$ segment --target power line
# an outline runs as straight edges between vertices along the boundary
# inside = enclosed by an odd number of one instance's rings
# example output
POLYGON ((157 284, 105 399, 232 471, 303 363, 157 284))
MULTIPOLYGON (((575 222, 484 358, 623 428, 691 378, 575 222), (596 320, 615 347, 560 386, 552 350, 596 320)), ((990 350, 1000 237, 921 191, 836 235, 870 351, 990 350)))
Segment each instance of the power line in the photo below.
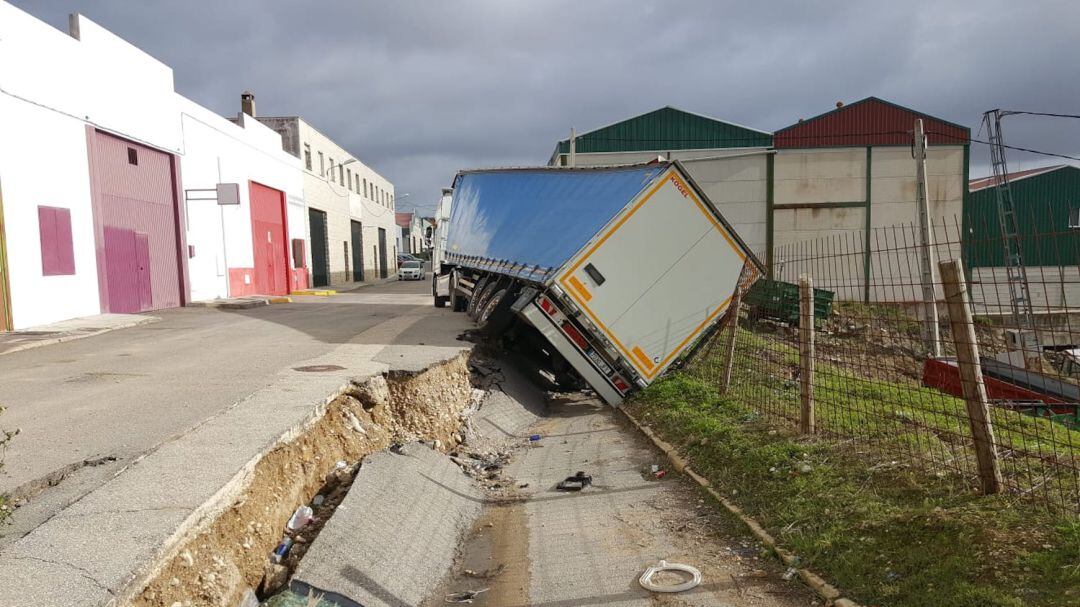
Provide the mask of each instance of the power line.
MULTIPOLYGON (((1022 147, 1002 144, 1002 147, 1013 150, 1026 152, 1044 156, 1061 158, 1071 160, 1080 161, 1080 157, 1038 150, 1022 147)), ((985 145, 991 145, 990 142, 978 139, 970 138, 962 138, 940 132, 928 131, 928 134, 933 134, 951 138, 959 142, 966 142, 977 143, 985 145)))
POLYGON ((1001 110, 1002 115, 1027 115, 1040 116, 1066 118, 1080 119, 1080 115, 1067 114, 1029 111, 1005 110, 1001 110))

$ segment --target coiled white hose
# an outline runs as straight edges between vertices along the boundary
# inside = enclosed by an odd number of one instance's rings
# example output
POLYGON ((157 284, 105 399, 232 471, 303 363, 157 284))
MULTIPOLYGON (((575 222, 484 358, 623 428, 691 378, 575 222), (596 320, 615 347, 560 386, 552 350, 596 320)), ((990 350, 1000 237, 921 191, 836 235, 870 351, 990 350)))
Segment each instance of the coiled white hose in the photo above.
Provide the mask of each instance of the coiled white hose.
POLYGON ((639 579, 640 585, 647 590, 654 592, 676 593, 686 591, 700 585, 702 577, 700 571, 696 568, 688 565, 676 563, 668 563, 664 560, 661 560, 658 565, 648 567, 639 579), (661 571, 679 571, 690 575, 691 579, 681 584, 675 585, 657 585, 652 582, 652 578, 656 573, 661 571))

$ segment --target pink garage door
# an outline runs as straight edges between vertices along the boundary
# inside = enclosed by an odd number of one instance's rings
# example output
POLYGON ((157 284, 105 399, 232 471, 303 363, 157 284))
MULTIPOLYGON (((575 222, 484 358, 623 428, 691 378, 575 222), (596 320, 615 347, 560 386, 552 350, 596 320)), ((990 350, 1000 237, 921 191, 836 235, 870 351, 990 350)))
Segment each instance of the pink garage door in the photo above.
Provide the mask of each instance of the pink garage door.
POLYGON ((283 192, 254 182, 250 182, 250 191, 253 243, 255 286, 257 293, 269 295, 284 295, 288 293, 288 283, 289 263, 286 242, 285 198, 283 192))
POLYGON ((177 207, 174 186, 174 159, 172 155, 95 130, 91 136, 92 160, 91 164, 102 310, 115 313, 127 313, 181 306, 182 302, 181 264, 177 207))

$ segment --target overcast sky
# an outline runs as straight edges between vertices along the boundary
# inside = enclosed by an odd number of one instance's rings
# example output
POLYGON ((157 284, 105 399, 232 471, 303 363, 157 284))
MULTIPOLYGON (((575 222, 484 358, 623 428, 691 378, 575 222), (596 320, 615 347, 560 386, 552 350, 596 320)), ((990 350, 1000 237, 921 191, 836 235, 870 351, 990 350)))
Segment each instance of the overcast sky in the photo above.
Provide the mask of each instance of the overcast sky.
MULTIPOLYGON (((419 206, 426 214, 458 168, 546 163, 555 143, 575 127, 581 132, 668 104, 769 132, 833 108, 836 101, 850 102, 873 95, 970 127, 975 136, 983 110, 1001 108, 1080 114, 1080 7, 1079 1, 877 2, 618 2, 607 0, 482 1, 120 0, 14 0, 15 5, 66 31, 67 13, 80 12, 174 68, 177 91, 224 115, 236 114, 242 89, 254 90, 260 115, 300 115, 394 182, 401 207, 419 206)), ((1080 157, 1080 120, 1016 116, 1005 120, 1006 143, 1080 157)), ((1011 170, 1064 161, 1010 153, 1011 170)), ((972 146, 973 177, 987 172, 985 146, 972 146)))

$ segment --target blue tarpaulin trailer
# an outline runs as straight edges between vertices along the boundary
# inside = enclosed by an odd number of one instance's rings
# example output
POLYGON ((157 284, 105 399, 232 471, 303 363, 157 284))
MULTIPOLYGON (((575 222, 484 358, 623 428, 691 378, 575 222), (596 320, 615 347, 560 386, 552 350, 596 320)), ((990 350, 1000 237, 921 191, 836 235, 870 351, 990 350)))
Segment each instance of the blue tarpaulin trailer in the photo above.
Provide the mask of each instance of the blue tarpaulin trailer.
POLYGON ((577 375, 612 405, 619 403, 626 394, 653 381, 698 337, 723 315, 739 281, 753 280, 762 266, 678 162, 658 162, 641 165, 594 168, 553 167, 465 171, 456 176, 452 196, 444 197, 437 214, 434 296, 437 307, 453 301, 455 309, 466 311, 490 331, 504 331, 517 320, 533 328, 551 347, 555 376, 577 375))

